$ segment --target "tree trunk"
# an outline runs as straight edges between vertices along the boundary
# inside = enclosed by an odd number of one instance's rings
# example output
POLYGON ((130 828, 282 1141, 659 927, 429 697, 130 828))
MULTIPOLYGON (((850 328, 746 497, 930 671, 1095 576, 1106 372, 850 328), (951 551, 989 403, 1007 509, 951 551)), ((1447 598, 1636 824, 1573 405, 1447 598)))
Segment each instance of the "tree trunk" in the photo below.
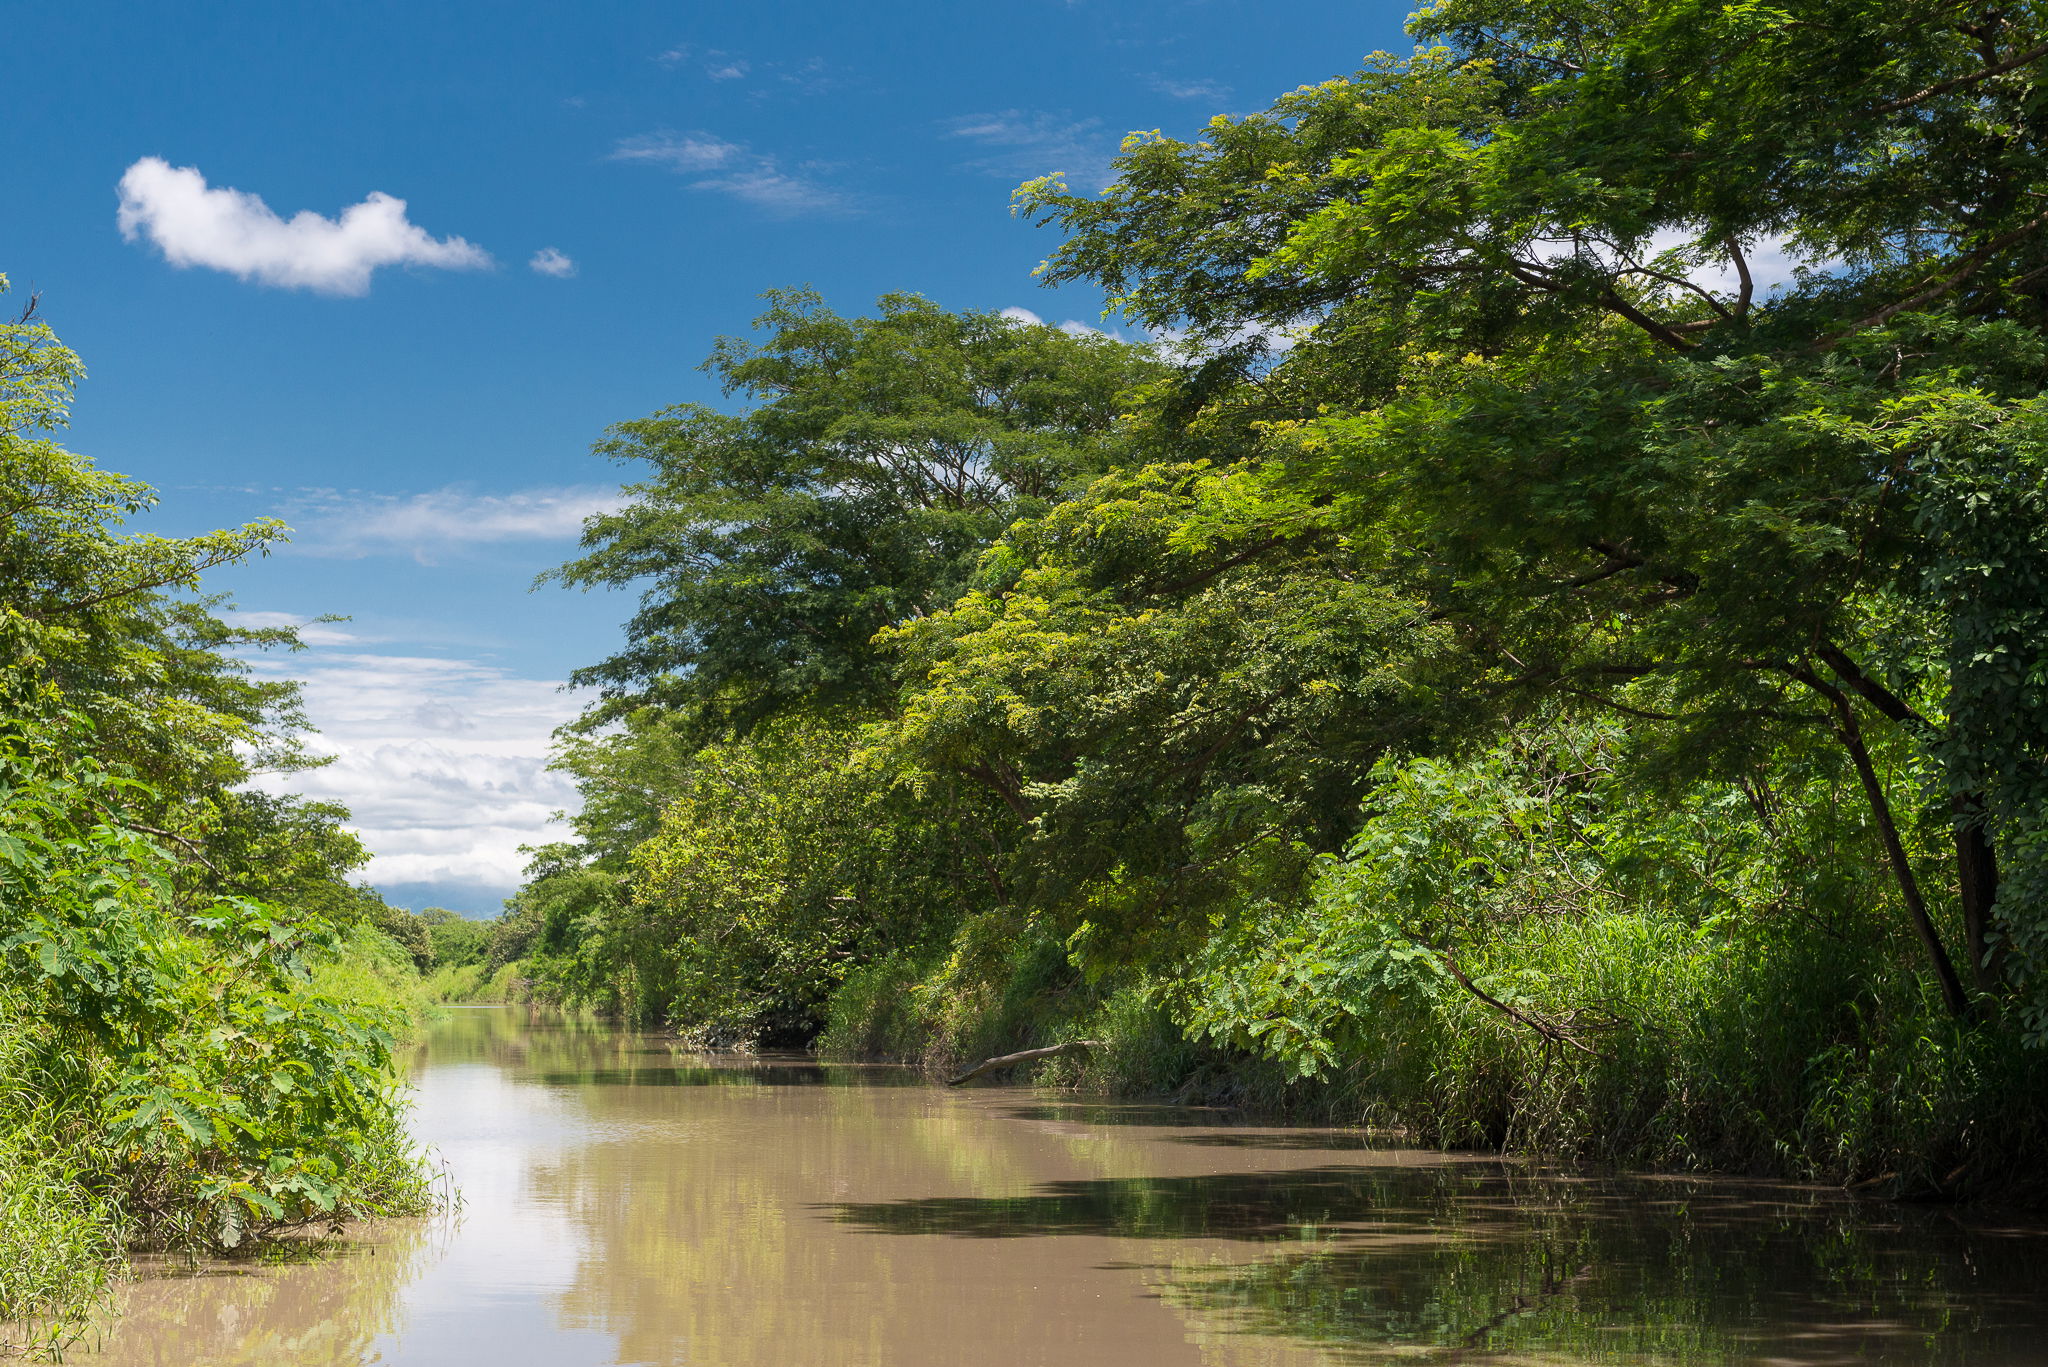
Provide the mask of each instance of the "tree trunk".
POLYGON ((2003 950, 1990 946, 1991 911, 1998 897, 1999 877, 1995 849, 1985 828, 1985 812, 1981 794, 1960 795, 1954 799, 1955 824, 1954 831, 1961 901, 1967 948, 1976 985, 1984 992, 1997 992, 2004 984, 2003 950))
POLYGON ((1825 698, 1836 715, 1836 730, 1852 760, 1879 831, 1881 842, 1914 928, 1925 950, 1949 1014, 1962 1021, 1973 1015, 1972 1002, 1933 923, 1896 826, 1884 787, 1872 764, 1849 695, 1807 668, 1795 664, 1784 671, 1825 698))
POLYGON ((1853 704, 1838 690, 1831 690, 1838 718, 1838 729, 1860 777, 1887 856, 1916 931, 1928 955, 1944 1001, 1952 1017, 1968 1019, 1972 1013, 1970 999, 1932 921, 1895 824, 1881 780, 1874 769, 1854 715, 1853 704))

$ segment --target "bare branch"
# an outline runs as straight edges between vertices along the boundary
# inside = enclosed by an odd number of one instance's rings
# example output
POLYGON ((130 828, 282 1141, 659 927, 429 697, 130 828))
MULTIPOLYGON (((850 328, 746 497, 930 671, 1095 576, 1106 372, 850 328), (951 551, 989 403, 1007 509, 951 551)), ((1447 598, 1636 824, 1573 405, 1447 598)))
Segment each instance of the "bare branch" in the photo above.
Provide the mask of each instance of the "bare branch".
POLYGON ((983 1074, 1007 1066, 1070 1053, 1103 1047, 1102 1040, 1070 1040, 1055 1046, 1030 1049, 988 1059, 947 1081, 947 1086, 959 1086, 983 1074))
POLYGON ((1754 283, 1750 267, 1737 239, 1729 237, 1724 244, 1739 278, 1739 294, 1735 309, 1735 317, 1746 317, 1750 307, 1754 291, 1754 283))

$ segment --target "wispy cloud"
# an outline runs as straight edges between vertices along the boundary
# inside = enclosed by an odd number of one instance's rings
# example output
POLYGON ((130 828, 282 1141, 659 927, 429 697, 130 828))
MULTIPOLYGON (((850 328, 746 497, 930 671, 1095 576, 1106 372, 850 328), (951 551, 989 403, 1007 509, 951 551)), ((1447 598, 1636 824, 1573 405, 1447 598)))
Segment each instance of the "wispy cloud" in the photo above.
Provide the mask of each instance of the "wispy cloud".
POLYGON ((470 910, 487 910, 518 883, 525 860, 518 847, 556 837, 550 816, 577 804, 573 784, 546 768, 551 733, 578 710, 555 681, 522 677, 480 661, 316 648, 296 657, 258 656, 250 662, 261 675, 301 679, 308 713, 319 731, 311 746, 334 757, 321 769, 261 778, 258 787, 343 803, 352 811, 351 825, 375 856, 365 874, 375 885, 430 884, 469 890, 470 910))
POLYGON ((665 50, 657 55, 656 60, 662 66, 673 69, 686 66, 693 67, 709 80, 723 82, 744 79, 753 68, 750 62, 722 49, 698 47, 690 44, 682 44, 665 50))
POLYGON ((987 154, 965 163, 969 169, 1017 181, 1062 171, 1071 180, 1094 189, 1110 182, 1110 161, 1121 141, 1106 133, 1100 119, 1073 119, 1064 115, 1013 109, 958 118, 948 124, 948 136, 971 141, 988 150, 987 154))
POLYGON ((1146 82, 1153 90, 1176 99, 1199 100, 1218 102, 1226 100, 1232 95, 1232 87, 1215 81, 1177 78, 1160 75, 1154 75, 1146 78, 1146 82))
POLYGON ((233 626, 255 629, 295 628, 300 641, 307 646, 338 645, 346 644, 357 645, 371 642, 381 638, 363 636, 356 632, 339 628, 329 620, 301 614, 273 611, 252 611, 232 609, 222 613, 223 619, 233 626))
POLYGON ((492 265, 490 254, 461 237, 436 238, 408 220, 406 201, 376 191, 331 219, 307 210, 284 220, 256 195, 230 188, 212 188, 196 167, 175 167, 158 157, 144 157, 129 167, 119 183, 118 227, 128 242, 148 238, 174 267, 205 267, 266 285, 350 296, 366 294, 374 271, 384 266, 409 265, 449 269, 478 269, 492 265))
POLYGON ((745 155, 745 149, 738 144, 703 133, 680 134, 665 132, 639 135, 620 140, 609 156, 609 160, 651 163, 676 172, 693 172, 713 170, 727 166, 745 155))
POLYGON ((851 196, 811 178, 808 165, 786 172, 775 158, 710 134, 661 132, 623 138, 608 156, 610 160, 652 164, 690 178, 691 189, 723 193, 746 202, 776 217, 845 213, 857 207, 851 196))
POLYGON ((576 264, 571 258, 557 248, 550 246, 538 250, 528 263, 530 269, 537 273, 556 278, 567 278, 576 275, 576 264))
POLYGON ((842 87, 846 82, 839 72, 821 58, 814 57, 797 62, 760 61, 722 49, 682 44, 661 51, 654 60, 667 69, 691 69, 712 83, 749 83, 752 98, 760 99, 774 90, 803 94, 816 94, 842 87))
POLYGON ((618 507, 621 497, 617 489, 601 486, 566 486, 488 495, 454 488, 404 495, 324 490, 302 492, 291 500, 285 515, 301 529, 292 544, 296 551, 319 556, 350 559, 387 554, 404 554, 428 564, 448 553, 496 543, 568 539, 577 536, 585 518, 618 507))

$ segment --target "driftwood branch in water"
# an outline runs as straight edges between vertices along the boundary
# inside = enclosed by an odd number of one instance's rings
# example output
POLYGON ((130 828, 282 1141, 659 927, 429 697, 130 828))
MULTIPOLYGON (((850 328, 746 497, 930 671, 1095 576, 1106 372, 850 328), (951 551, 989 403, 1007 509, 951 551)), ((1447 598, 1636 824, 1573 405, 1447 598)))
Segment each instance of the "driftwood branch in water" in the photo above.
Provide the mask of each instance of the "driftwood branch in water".
POLYGON ((967 1071, 948 1080, 947 1086, 959 1086, 983 1074, 1006 1066, 1065 1054, 1077 1051, 1102 1047, 1102 1040, 1074 1040, 1053 1046, 1030 1049, 985 1060, 967 1071))

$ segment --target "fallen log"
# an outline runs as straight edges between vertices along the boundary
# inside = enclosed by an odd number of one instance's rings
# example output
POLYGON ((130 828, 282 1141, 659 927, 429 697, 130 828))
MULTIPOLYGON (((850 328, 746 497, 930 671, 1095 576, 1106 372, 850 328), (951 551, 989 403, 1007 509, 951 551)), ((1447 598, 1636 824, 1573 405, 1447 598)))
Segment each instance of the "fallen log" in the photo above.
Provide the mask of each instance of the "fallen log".
POLYGON ((946 1081, 948 1086, 959 1086, 985 1073, 1007 1066, 1104 1046, 1100 1040, 1074 1040, 1053 1046, 1030 1049, 985 1060, 967 1071, 946 1081))

